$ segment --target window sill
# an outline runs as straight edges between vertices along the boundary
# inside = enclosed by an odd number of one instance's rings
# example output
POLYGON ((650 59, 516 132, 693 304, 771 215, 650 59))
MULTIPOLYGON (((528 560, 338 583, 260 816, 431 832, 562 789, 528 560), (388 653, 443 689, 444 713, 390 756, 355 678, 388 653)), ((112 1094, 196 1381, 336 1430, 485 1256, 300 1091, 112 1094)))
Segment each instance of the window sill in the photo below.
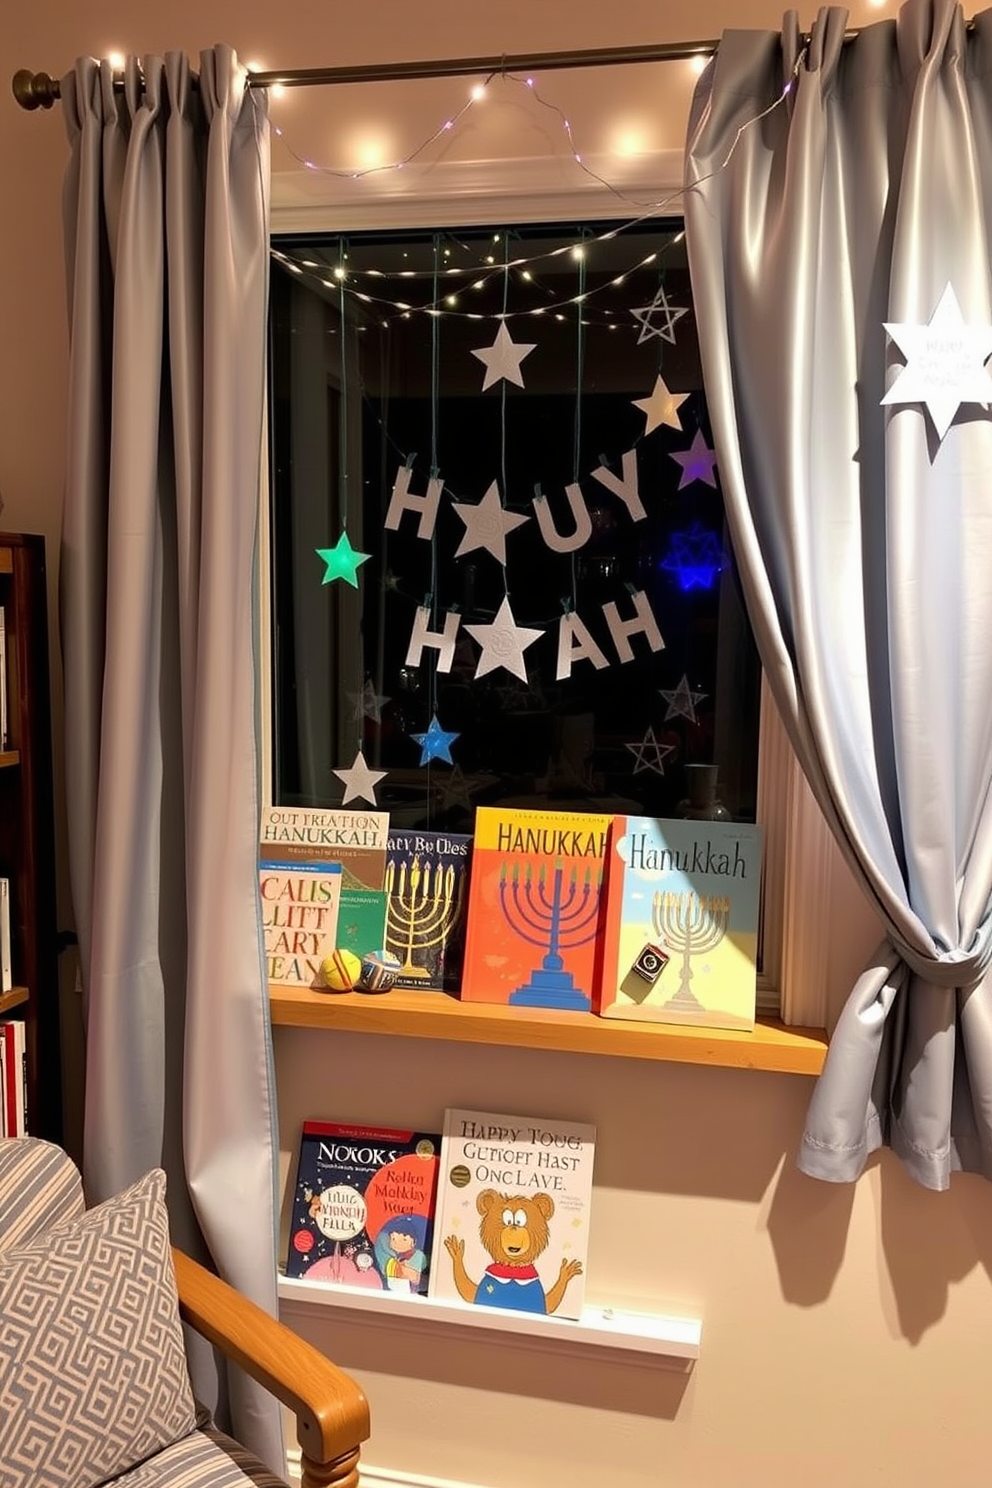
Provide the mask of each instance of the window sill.
POLYGON ((760 1019, 752 1033, 659 1024, 638 1024, 586 1014, 462 1002, 442 992, 394 990, 382 995, 323 993, 272 984, 269 991, 272 1025, 332 1029, 345 1032, 425 1038, 607 1056, 655 1060, 816 1076, 823 1067, 828 1037, 821 1029, 788 1027, 776 1020, 760 1019))
POLYGON ((571 1352, 593 1348, 645 1365, 673 1359, 688 1369, 699 1354, 701 1327, 700 1320, 623 1312, 615 1309, 586 1305, 579 1321, 503 1311, 454 1302, 330 1285, 324 1283, 279 1276, 278 1289, 283 1320, 292 1312, 308 1312, 317 1307, 360 1313, 363 1326, 377 1321, 394 1330, 398 1321, 420 1327, 459 1325, 467 1330, 485 1330, 494 1340, 517 1345, 526 1336, 528 1347, 539 1346, 571 1352))

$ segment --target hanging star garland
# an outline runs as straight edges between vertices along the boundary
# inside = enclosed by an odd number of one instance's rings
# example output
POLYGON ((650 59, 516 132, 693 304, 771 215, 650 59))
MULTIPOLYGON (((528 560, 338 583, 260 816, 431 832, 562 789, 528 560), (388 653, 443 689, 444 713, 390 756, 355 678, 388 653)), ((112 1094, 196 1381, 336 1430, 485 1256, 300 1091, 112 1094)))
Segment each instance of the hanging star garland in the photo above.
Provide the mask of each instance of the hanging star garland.
POLYGON ((992 324, 965 324, 953 287, 948 282, 928 324, 883 323, 885 330, 906 358, 906 363, 881 401, 882 405, 922 403, 928 411, 938 436, 942 440, 962 403, 977 403, 987 408, 992 399, 992 380, 985 364, 992 352, 992 324))
POLYGON ((653 728, 649 727, 642 741, 638 743, 626 743, 625 748, 633 754, 635 761, 633 768, 633 774, 648 770, 664 775, 664 760, 674 752, 675 747, 658 743, 653 728))
POLYGON ((340 579, 357 589, 358 585, 357 569, 368 560, 371 555, 353 550, 346 531, 343 531, 337 542, 332 548, 315 550, 326 566, 322 584, 328 584, 340 579))
POLYGON ((432 717, 426 732, 421 734, 411 734, 411 739, 421 746, 420 766, 424 766, 435 759, 448 764, 453 764, 450 751, 451 745, 461 736, 456 732, 445 731, 441 728, 436 713, 432 717))
POLYGON ((347 696, 353 705, 352 721, 357 721, 363 718, 368 718, 374 722, 381 723, 382 708, 391 701, 390 697, 377 694, 372 679, 367 679, 361 693, 348 692, 347 696))
POLYGON ((453 510, 465 525, 465 533, 455 553, 456 558, 475 550, 484 548, 493 555, 502 566, 506 564, 506 535, 529 520, 529 516, 508 511, 502 505, 497 482, 493 480, 480 502, 474 504, 463 502, 455 502, 453 510))
POLYGON ((501 321, 494 343, 491 347, 472 350, 472 355, 482 361, 486 368, 482 391, 486 391, 497 382, 504 380, 523 387, 524 383, 520 365, 523 359, 535 349, 536 343, 525 344, 514 343, 504 321, 501 321))
POLYGON ((682 425, 677 411, 688 398, 690 394, 675 394, 669 390, 663 378, 658 374, 653 392, 647 398, 633 401, 633 406, 644 412, 646 419, 645 436, 663 424, 681 431, 682 425))
POLYGON ((684 593, 696 588, 706 589, 711 588, 719 574, 729 566, 729 560, 721 545, 717 534, 696 522, 688 529, 672 533, 670 548, 658 566, 675 575, 684 593))
POLYGON ((483 648, 475 674, 478 678, 498 669, 503 669, 528 682, 523 652, 544 634, 543 630, 519 626, 515 623, 508 597, 504 599, 491 625, 468 624, 464 627, 483 648))
POLYGON ((670 458, 680 464, 682 471, 678 487, 678 491, 695 481, 703 482, 715 488, 717 483, 713 469, 717 463, 715 451, 709 447, 701 430, 697 430, 692 442, 688 450, 670 452, 670 458))
POLYGON ((688 313, 688 307, 672 306, 669 302, 663 285, 659 287, 650 305, 630 310, 630 315, 642 326, 637 341, 638 345, 654 337, 658 337, 674 345, 676 341, 674 326, 679 319, 688 313), (660 324, 654 324, 654 316, 663 317, 660 324))
POLYGON ((359 798, 376 807, 375 786, 388 772, 371 770, 366 762, 363 752, 359 750, 350 769, 333 769, 333 773, 341 780, 345 787, 342 805, 347 805, 351 800, 359 798))
POLYGON ((660 695, 669 704, 665 717, 666 722, 675 717, 686 717, 693 725, 697 722, 695 706, 708 695, 703 692, 691 691, 687 676, 684 675, 674 690, 659 689, 660 695))

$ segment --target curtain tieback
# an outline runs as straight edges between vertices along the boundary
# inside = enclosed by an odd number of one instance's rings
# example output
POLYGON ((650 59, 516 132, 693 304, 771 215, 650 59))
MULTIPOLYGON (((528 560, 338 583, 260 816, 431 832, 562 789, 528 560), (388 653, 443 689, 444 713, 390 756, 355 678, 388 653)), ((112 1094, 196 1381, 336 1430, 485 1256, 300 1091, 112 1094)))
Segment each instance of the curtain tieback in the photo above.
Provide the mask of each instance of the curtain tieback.
POLYGON ((985 920, 976 932, 969 950, 956 949, 931 957, 919 952, 892 932, 889 937, 894 949, 915 975, 939 988, 971 990, 982 980, 992 961, 992 935, 989 922, 985 920))

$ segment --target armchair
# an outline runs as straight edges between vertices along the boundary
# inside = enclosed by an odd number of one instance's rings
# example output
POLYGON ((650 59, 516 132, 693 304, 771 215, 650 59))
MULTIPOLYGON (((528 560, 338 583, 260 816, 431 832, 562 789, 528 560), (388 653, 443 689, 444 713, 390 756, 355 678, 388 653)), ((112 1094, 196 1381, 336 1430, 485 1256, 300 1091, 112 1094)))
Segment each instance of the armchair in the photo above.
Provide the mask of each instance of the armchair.
POLYGON ((359 1445, 369 1436, 369 1407, 357 1383, 287 1328, 169 1243, 164 1174, 155 1171, 107 1203, 85 1210, 79 1172, 61 1149, 34 1138, 0 1140, 0 1480, 5 1488, 92 1488, 105 1484, 138 1488, 286 1488, 254 1458, 211 1425, 193 1402, 185 1361, 180 1317, 294 1412, 302 1455, 302 1488, 358 1488, 359 1445))

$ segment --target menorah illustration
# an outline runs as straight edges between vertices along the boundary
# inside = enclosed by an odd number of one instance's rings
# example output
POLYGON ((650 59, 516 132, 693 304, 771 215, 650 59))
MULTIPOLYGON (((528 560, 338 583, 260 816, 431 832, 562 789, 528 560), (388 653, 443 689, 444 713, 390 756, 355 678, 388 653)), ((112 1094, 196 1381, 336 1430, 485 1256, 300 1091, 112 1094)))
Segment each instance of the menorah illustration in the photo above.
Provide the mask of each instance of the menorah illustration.
POLYGON ((386 948, 402 960, 398 977, 422 980, 441 974, 448 937, 458 920, 463 892, 464 875, 457 875, 454 867, 428 861, 421 866, 420 855, 415 855, 410 865, 390 859, 387 863, 384 884, 387 897, 386 948))
POLYGON ((666 1006, 691 1011, 702 1011, 702 1005, 691 990, 692 958, 713 951, 727 933, 731 902, 725 898, 698 895, 691 892, 659 892, 654 894, 652 910, 655 932, 674 953, 682 953, 679 990, 667 1001, 666 1006))
POLYGON ((580 947, 593 939, 597 930, 601 872, 594 878, 589 866, 583 872, 573 864, 567 874, 560 859, 554 867, 549 894, 547 864, 542 864, 536 874, 532 864, 514 864, 510 873, 505 863, 501 867, 499 890, 501 910, 507 925, 520 939, 545 951, 540 966, 532 971, 528 982, 516 988, 509 997, 510 1004, 587 1011, 591 1008, 591 995, 576 985, 572 973, 565 970, 562 952, 580 947))

